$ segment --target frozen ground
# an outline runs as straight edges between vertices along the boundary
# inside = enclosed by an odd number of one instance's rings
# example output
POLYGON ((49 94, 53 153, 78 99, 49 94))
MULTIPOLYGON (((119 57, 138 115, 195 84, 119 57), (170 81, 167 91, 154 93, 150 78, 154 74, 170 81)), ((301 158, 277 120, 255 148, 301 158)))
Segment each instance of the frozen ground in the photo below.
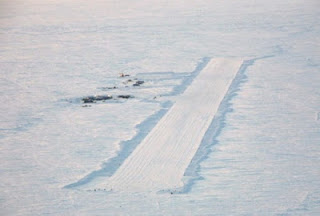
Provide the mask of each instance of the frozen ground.
POLYGON ((249 0, 239 1, 142 1, 78 1, 64 0, 42 1, 38 0, 22 1, 15 0, 0 2, 0 104, 0 165, 0 215, 223 215, 320 215, 320 73, 320 50, 319 3, 315 0, 253 1, 249 0), (94 190, 96 183, 91 181, 92 176, 105 178, 115 173, 128 156, 142 141, 191 84, 208 59, 203 57, 218 58, 229 58, 234 57, 251 60, 241 72, 215 116, 205 136, 192 164, 187 169, 185 177, 195 178, 181 194, 94 190), (96 94, 130 94, 135 98, 107 101, 84 107, 79 98, 96 94), (140 86, 134 87, 125 82, 132 78, 146 81, 140 86), (81 187, 88 182, 94 186, 88 190, 81 187), (130 74, 130 77, 119 78, 119 73, 130 74), (114 86, 118 89, 107 89, 114 86))

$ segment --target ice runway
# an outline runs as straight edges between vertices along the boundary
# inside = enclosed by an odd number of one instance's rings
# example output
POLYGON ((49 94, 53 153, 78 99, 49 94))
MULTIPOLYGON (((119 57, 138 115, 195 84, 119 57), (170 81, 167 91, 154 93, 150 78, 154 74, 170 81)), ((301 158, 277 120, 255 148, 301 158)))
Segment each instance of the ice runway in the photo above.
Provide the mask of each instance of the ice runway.
POLYGON ((243 59, 230 59, 221 58, 217 59, 212 59, 194 80, 182 95, 178 97, 176 102, 166 114, 126 160, 115 173, 107 182, 107 189, 114 191, 158 191, 170 189, 174 190, 183 186, 182 178, 186 169, 190 163, 198 148, 204 135, 208 128, 232 82, 243 62, 243 59))

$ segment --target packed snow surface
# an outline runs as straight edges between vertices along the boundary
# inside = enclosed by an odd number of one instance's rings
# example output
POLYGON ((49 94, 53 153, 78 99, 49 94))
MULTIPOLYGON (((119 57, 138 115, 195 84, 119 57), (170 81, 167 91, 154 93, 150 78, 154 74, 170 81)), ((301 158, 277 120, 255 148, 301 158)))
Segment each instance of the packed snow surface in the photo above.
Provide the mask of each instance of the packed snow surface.
POLYGON ((107 185, 108 190, 134 191, 175 189, 183 187, 182 179, 185 171, 195 154, 200 144, 202 139, 210 124, 219 106, 242 63, 242 60, 218 59, 213 59, 208 64, 200 73, 186 90, 177 100, 171 108, 124 163, 110 179, 107 185))
POLYGON ((196 0, 90 0, 49 0, 10 0, 0 2, 0 215, 212 215, 320 215, 320 25, 319 0, 313 0, 196 0), (177 133, 184 145, 189 146, 191 139, 195 149, 184 149, 185 154, 163 141, 170 137, 160 136, 157 140, 163 144, 161 150, 150 149, 150 155, 142 156, 147 142, 173 114, 180 104, 186 105, 177 117, 177 127, 170 128, 170 133, 177 133), (188 91, 197 92, 199 79, 203 72, 209 76, 202 91, 208 91, 207 98, 216 93, 223 97, 218 109, 215 101, 203 101, 200 91, 194 102, 187 99, 188 91), (215 86, 217 72, 214 68, 211 73, 205 65, 228 70, 222 74, 237 73, 226 94, 227 85, 215 86), (86 97, 111 95, 114 99, 85 104, 80 100, 86 97), (149 171, 146 163, 138 169, 140 161, 153 159, 158 158, 162 164, 149 171), (210 112, 206 122, 194 116, 198 113, 210 112), (186 188, 175 194, 172 187, 179 187, 186 182, 186 188), (156 184, 154 189, 147 179, 152 177, 156 184), (120 95, 132 95, 127 99, 117 97, 120 95), (141 85, 133 86, 137 81, 144 81, 141 85), (109 191, 108 184, 118 190, 109 191), (170 160, 167 152, 173 147, 170 160), (137 190, 132 190, 142 178, 137 190), (196 124, 182 124, 183 120, 196 124), (158 173, 160 167, 165 179, 158 173))

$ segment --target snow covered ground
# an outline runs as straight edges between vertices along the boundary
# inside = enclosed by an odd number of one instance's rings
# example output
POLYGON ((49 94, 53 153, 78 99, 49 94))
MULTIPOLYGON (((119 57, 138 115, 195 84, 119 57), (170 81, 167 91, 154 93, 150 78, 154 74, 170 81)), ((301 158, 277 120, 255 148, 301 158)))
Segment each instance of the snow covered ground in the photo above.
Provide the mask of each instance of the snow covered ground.
MULTIPOLYGON (((107 180, 107 190, 118 191, 161 191, 170 189, 171 193, 184 186, 182 181, 185 171, 191 162, 201 143, 202 138, 209 127, 217 111, 233 80, 240 68, 243 61, 239 60, 219 59, 212 59, 206 66, 196 77, 188 88, 177 99, 174 104, 155 126, 152 130, 123 163, 110 179, 107 180)), ((102 183, 102 188, 105 183, 102 183)))
POLYGON ((315 0, 268 1, 264 0, 224 1, 199 0, 155 1, 101 0, 86 1, 56 0, 49 1, 31 0, 27 2, 16 0, 0 2, 0 144, 0 215, 228 215, 320 215, 320 47, 319 2, 315 0), (101 185, 118 170, 121 165, 148 135, 166 113, 170 110, 201 72, 211 58, 236 58, 250 60, 239 72, 210 125, 194 158, 185 173, 185 178, 192 179, 183 192, 178 194, 123 190, 116 192, 104 191, 101 185), (135 98, 113 100, 91 104, 82 104, 81 98, 92 95, 107 95, 131 95, 135 98), (145 82, 139 86, 132 86, 138 80, 145 82), (118 77, 121 72, 130 77, 118 77), (83 186, 90 183, 89 190, 83 186))

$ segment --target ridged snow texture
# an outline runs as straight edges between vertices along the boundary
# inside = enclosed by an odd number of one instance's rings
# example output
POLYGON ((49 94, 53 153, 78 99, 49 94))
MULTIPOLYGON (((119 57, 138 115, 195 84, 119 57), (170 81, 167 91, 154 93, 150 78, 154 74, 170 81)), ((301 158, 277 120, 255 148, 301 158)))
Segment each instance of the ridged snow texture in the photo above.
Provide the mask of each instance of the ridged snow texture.
POLYGON ((241 59, 212 59, 207 65, 193 81, 172 107, 138 146, 134 151, 124 162, 115 173, 107 182, 107 189, 114 191, 158 191, 170 189, 181 188, 183 185, 182 179, 185 171, 195 154, 199 146, 204 135, 208 128, 232 82, 243 62, 241 59))

